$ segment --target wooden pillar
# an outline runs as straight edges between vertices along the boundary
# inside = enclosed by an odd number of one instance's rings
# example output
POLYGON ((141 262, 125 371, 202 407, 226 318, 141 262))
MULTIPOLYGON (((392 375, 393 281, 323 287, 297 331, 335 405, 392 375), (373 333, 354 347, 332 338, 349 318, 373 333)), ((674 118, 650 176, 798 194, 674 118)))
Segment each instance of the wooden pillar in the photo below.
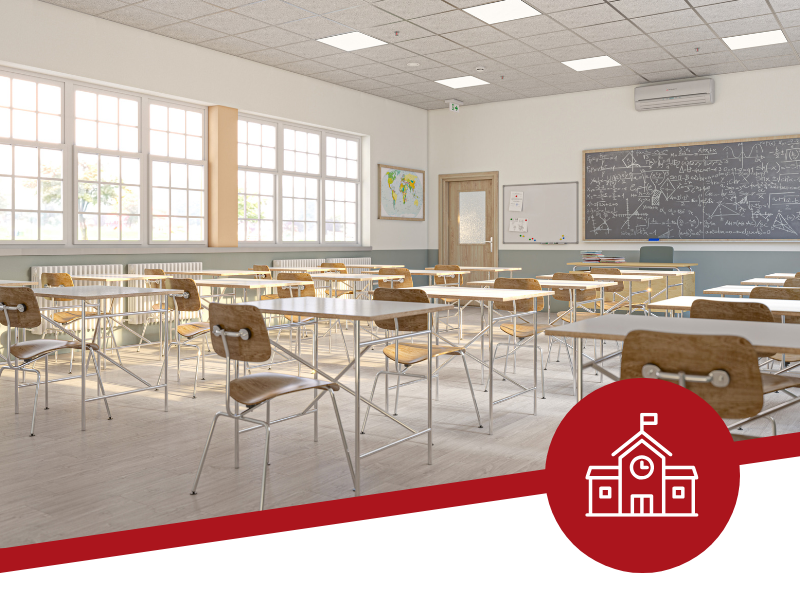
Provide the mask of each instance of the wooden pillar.
POLYGON ((221 106, 211 106, 208 111, 209 119, 209 153, 209 174, 208 217, 209 247, 238 247, 238 171, 237 148, 238 110, 221 106))

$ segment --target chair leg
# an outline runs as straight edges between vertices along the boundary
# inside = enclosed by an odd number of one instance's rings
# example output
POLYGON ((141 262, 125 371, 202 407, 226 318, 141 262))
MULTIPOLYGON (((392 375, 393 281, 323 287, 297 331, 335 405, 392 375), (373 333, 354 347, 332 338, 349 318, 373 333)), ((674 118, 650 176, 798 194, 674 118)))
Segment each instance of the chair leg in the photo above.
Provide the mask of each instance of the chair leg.
POLYGON ((197 383, 200 364, 202 343, 200 343, 197 347, 196 367, 195 372, 193 391, 193 398, 196 398, 197 383))
POLYGON ((479 428, 483 428, 482 424, 479 410, 473 387, 471 380, 467 363, 465 357, 465 356, 462 352, 461 355, 464 366, 467 379, 473 402, 476 414, 478 420, 479 428))
POLYGON ((49 355, 45 355, 45 410, 49 410, 49 355))
POLYGON ((212 424, 209 433, 204 449, 196 477, 191 491, 191 495, 196 495, 196 491, 199 483, 200 476, 202 472, 209 448, 218 419, 223 413, 216 413, 212 420, 212 424))
POLYGON ((544 362, 543 351, 539 347, 537 343, 535 346, 535 351, 539 351, 541 356, 540 364, 541 366, 541 381, 542 379, 541 387, 542 393, 541 398, 545 400, 545 389, 544 362))
POLYGON ((35 395, 34 402, 32 418, 31 430, 30 437, 34 437, 35 435, 34 431, 35 427, 36 408, 37 408, 38 399, 40 384, 40 380, 41 378, 39 373, 37 370, 37 378, 35 395))
MULTIPOLYGON (((266 431, 265 440, 265 449, 264 460, 262 470, 262 484, 260 504, 259 510, 263 511, 264 509, 265 496, 266 492, 267 472, 269 453, 270 429, 269 420, 267 420, 265 427, 266 431)), ((235 423, 238 430, 238 418, 235 423)))
POLYGON ((71 349, 70 360, 69 374, 72 374, 73 369, 74 353, 74 348, 72 351, 71 349))

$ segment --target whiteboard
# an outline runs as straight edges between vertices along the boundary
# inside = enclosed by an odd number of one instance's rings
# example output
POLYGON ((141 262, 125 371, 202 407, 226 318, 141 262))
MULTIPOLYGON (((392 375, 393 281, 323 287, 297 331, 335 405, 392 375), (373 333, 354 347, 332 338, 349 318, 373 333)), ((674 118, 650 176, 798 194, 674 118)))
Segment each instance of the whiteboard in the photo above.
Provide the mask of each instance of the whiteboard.
POLYGON ((578 244, 579 194, 579 182, 574 182, 558 183, 517 185, 503 185, 503 242, 509 244, 578 244), (512 210, 512 199, 518 206, 521 194, 521 211, 512 210))

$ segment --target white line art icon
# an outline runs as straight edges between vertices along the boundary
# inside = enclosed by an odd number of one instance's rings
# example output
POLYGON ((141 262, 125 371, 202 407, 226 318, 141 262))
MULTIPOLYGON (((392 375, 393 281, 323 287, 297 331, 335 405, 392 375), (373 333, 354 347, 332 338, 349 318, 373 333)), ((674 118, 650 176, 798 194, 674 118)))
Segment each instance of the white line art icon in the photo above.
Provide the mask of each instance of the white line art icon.
POLYGON ((674 466, 665 464, 672 453, 645 431, 645 426, 658 424, 658 413, 640 413, 640 431, 611 454, 617 459, 617 466, 590 466, 586 475, 588 481, 589 509, 586 516, 597 517, 670 517, 681 516, 696 517, 695 500, 695 483, 698 478, 695 466, 674 466))

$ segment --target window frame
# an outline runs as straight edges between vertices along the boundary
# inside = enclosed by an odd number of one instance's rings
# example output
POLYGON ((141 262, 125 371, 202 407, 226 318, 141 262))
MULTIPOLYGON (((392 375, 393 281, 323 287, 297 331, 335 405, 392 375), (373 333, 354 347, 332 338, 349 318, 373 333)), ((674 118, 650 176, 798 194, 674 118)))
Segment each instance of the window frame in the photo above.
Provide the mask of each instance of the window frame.
MULTIPOLYGON (((282 209, 279 205, 282 201, 282 184, 281 180, 282 170, 282 130, 280 121, 262 118, 239 111, 239 116, 237 120, 237 183, 239 171, 250 171, 270 174, 274 176, 273 199, 273 241, 256 241, 238 240, 238 244, 250 247, 278 244, 282 221, 282 209), (275 150, 276 157, 274 169, 252 167, 238 164, 238 121, 251 122, 275 127, 276 133, 276 143, 275 150)), ((237 188, 237 240, 238 238, 238 192, 237 188)), ((245 238, 246 236, 247 219, 245 217, 245 238)))
MULTIPOLYGON (((358 165, 357 165, 359 177, 355 179, 330 176, 327 173, 327 160, 324 160, 322 186, 322 195, 324 195, 325 180, 340 181, 347 183, 354 183, 356 187, 356 240, 351 242, 343 241, 334 241, 326 242, 324 239, 326 218, 326 213, 324 203, 324 197, 322 199, 323 206, 321 208, 321 241, 326 244, 331 244, 360 246, 362 238, 362 197, 363 147, 362 138, 356 136, 330 131, 331 136, 349 141, 356 141, 358 148, 358 165)), ((323 142, 324 159, 327 159, 327 135, 325 135, 323 142)))
MULTIPOLYGON (((5 248, 34 245, 39 246, 61 246, 69 243, 68 237, 71 226, 71 212, 66 206, 66 191, 71 188, 73 178, 68 153, 70 146, 68 142, 69 133, 66 114, 69 108, 67 97, 67 90, 70 82, 4 66, 0 66, 0 76, 23 79, 37 84, 41 83, 59 87, 61 91, 61 143, 43 142, 36 140, 24 140, 11 137, 5 138, 0 136, 0 145, 8 145, 12 147, 12 165, 13 163, 13 147, 20 146, 37 149, 37 182, 42 182, 40 149, 62 151, 62 176, 61 180, 62 188, 62 240, 0 240, 0 248, 5 248)), ((35 212, 38 217, 37 228, 38 236, 41 236, 41 213, 55 211, 41 211, 41 184, 39 183, 37 193, 39 197, 40 207, 35 210, 23 210, 18 212, 35 212)), ((17 209, 12 207, 12 232, 17 209)), ((12 170, 11 176, 13 189, 15 176, 12 170)), ((13 136, 13 125, 10 120, 10 132, 13 136)), ((38 135, 38 117, 37 119, 37 139, 38 135)), ((39 115, 38 106, 35 114, 39 115)))

